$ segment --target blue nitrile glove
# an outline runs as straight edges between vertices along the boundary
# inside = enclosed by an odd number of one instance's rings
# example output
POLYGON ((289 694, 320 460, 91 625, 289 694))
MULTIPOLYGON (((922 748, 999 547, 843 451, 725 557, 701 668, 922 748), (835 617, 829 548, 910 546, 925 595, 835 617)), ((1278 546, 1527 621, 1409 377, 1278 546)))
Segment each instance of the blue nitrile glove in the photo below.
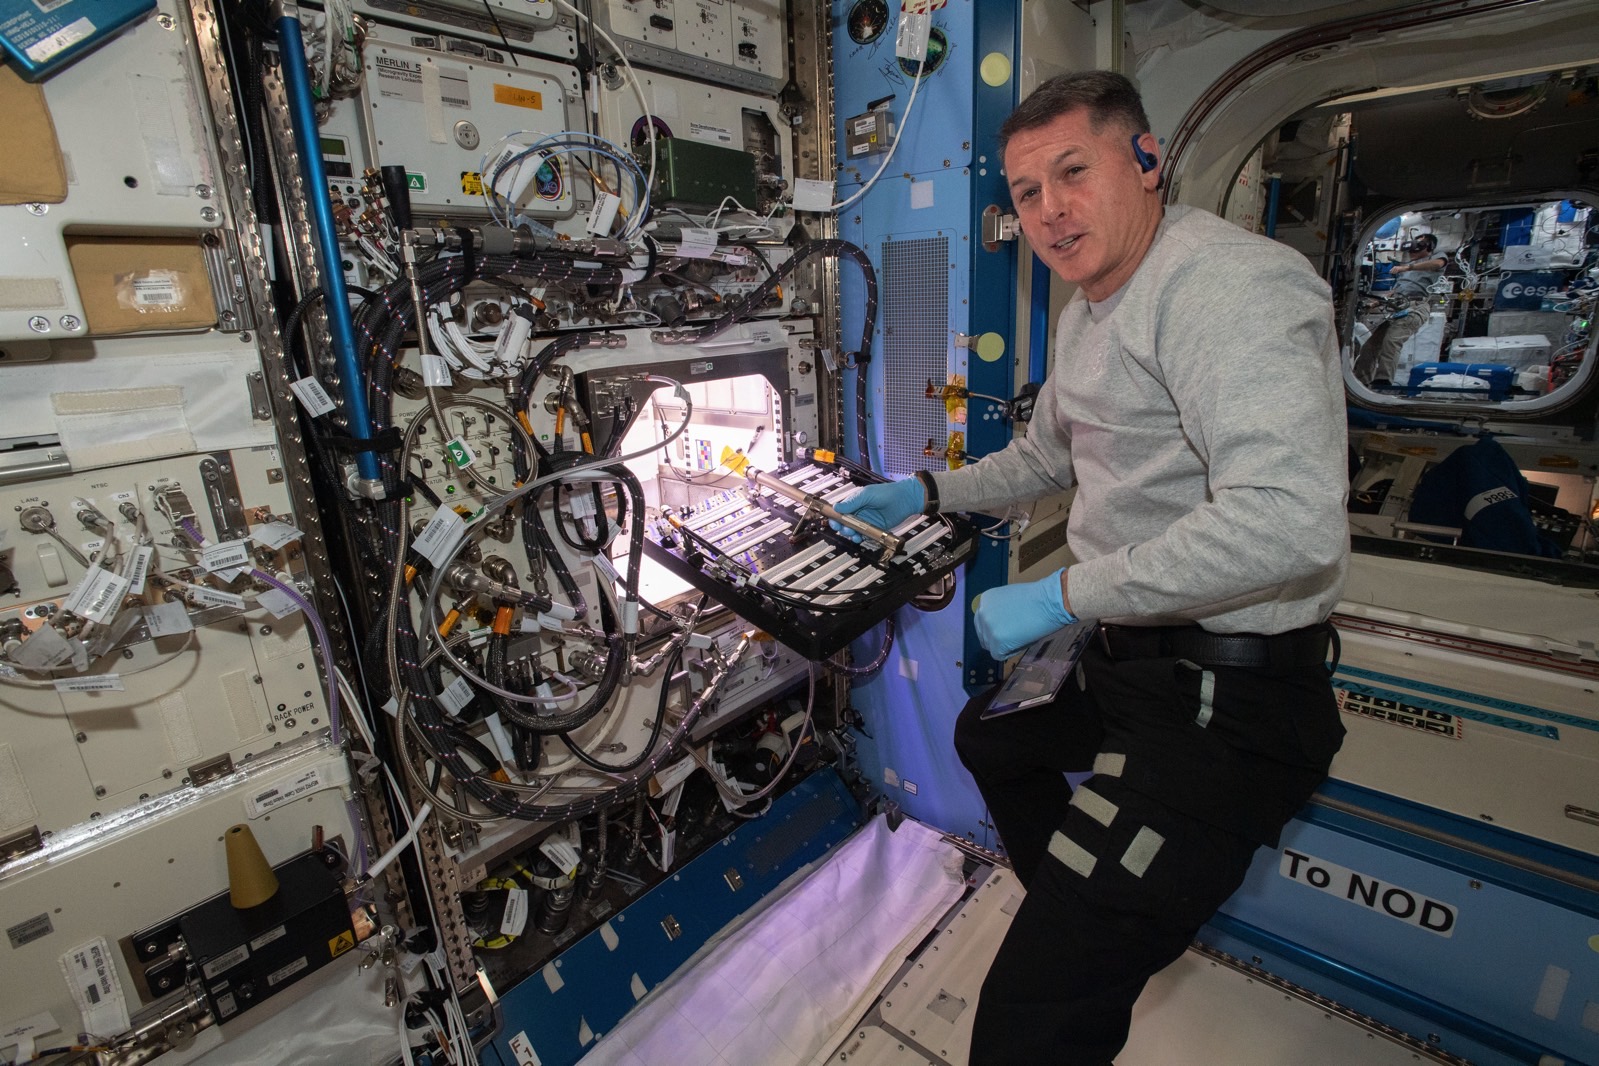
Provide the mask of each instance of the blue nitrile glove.
MULTIPOLYGON (((924 489, 918 478, 910 477, 899 481, 868 485, 859 492, 836 505, 839 512, 852 515, 885 531, 889 531, 907 519, 922 512, 925 505, 924 489)), ((864 538, 859 533, 841 526, 836 522, 830 522, 831 527, 837 532, 858 542, 864 538)))
POLYGON ((1041 580, 1023 584, 999 586, 982 592, 974 604, 974 624, 980 643, 995 659, 1003 661, 1035 641, 1080 620, 1065 608, 1061 580, 1062 569, 1041 580))

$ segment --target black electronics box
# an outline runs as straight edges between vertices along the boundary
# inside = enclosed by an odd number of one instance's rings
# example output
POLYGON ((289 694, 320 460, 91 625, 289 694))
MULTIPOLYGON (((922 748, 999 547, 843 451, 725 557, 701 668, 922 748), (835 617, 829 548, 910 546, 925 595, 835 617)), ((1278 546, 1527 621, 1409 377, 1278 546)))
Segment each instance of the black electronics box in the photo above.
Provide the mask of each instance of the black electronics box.
POLYGON ((269 901, 248 910, 236 909, 225 892, 197 906, 176 920, 217 1022, 223 1023, 313 972, 356 945, 349 910, 340 881, 318 852, 310 852, 274 868, 280 890, 269 901))

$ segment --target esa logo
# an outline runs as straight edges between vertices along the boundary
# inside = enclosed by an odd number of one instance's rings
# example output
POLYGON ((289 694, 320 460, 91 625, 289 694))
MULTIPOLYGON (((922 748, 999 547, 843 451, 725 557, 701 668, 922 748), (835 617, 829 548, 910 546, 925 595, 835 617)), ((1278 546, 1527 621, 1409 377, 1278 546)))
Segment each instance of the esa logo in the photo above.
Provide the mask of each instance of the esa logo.
POLYGON ((1505 284, 1500 290, 1500 295, 1509 299, 1516 299, 1524 296, 1531 297, 1540 297, 1562 291, 1562 287, 1556 284, 1526 285, 1517 281, 1512 281, 1505 284))

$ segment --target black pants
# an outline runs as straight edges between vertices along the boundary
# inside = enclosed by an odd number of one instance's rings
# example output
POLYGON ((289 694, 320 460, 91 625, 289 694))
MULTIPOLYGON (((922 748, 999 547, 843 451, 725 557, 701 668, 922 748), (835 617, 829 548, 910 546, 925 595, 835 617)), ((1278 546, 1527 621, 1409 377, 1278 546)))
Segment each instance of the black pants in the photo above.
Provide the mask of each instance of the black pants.
POLYGON ((979 718, 993 692, 975 697, 962 712, 955 730, 956 751, 974 776, 1026 894, 983 986, 974 1023, 971 1066, 1048 1063, 1052 1066, 1107 1066, 1126 1041, 1133 1006, 1148 978, 1180 956, 1203 924, 1240 885, 1258 845, 1275 843, 1281 828, 1321 781, 1344 735, 1325 667, 1314 663, 1288 670, 1214 667, 1168 658, 1114 662, 1096 647, 1084 655, 1079 673, 1052 705, 988 720, 979 718), (1091 770, 1093 774, 1074 794, 1062 774, 1091 770))

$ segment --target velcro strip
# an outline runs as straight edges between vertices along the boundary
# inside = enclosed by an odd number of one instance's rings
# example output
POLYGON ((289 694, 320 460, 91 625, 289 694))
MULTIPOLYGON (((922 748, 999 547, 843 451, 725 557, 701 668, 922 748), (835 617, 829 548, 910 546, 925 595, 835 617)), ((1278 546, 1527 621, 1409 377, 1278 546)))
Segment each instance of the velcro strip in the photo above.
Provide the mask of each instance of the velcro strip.
POLYGON ((1121 859, 1121 865, 1136 877, 1143 877, 1164 842, 1164 837, 1146 825, 1138 831, 1121 859))
POLYGON ((1096 756, 1092 768, 1093 773, 1111 777, 1121 777, 1124 769, 1126 758, 1125 754, 1121 753, 1100 752, 1096 756))
POLYGON ((1118 806, 1085 786, 1079 786, 1074 792, 1070 801, 1070 805, 1079 809, 1103 826, 1109 827, 1119 811, 1118 806))
POLYGON ((1096 858, 1086 850, 1057 831, 1052 835, 1047 851, 1071 870, 1086 878, 1090 876, 1097 862, 1096 858))

